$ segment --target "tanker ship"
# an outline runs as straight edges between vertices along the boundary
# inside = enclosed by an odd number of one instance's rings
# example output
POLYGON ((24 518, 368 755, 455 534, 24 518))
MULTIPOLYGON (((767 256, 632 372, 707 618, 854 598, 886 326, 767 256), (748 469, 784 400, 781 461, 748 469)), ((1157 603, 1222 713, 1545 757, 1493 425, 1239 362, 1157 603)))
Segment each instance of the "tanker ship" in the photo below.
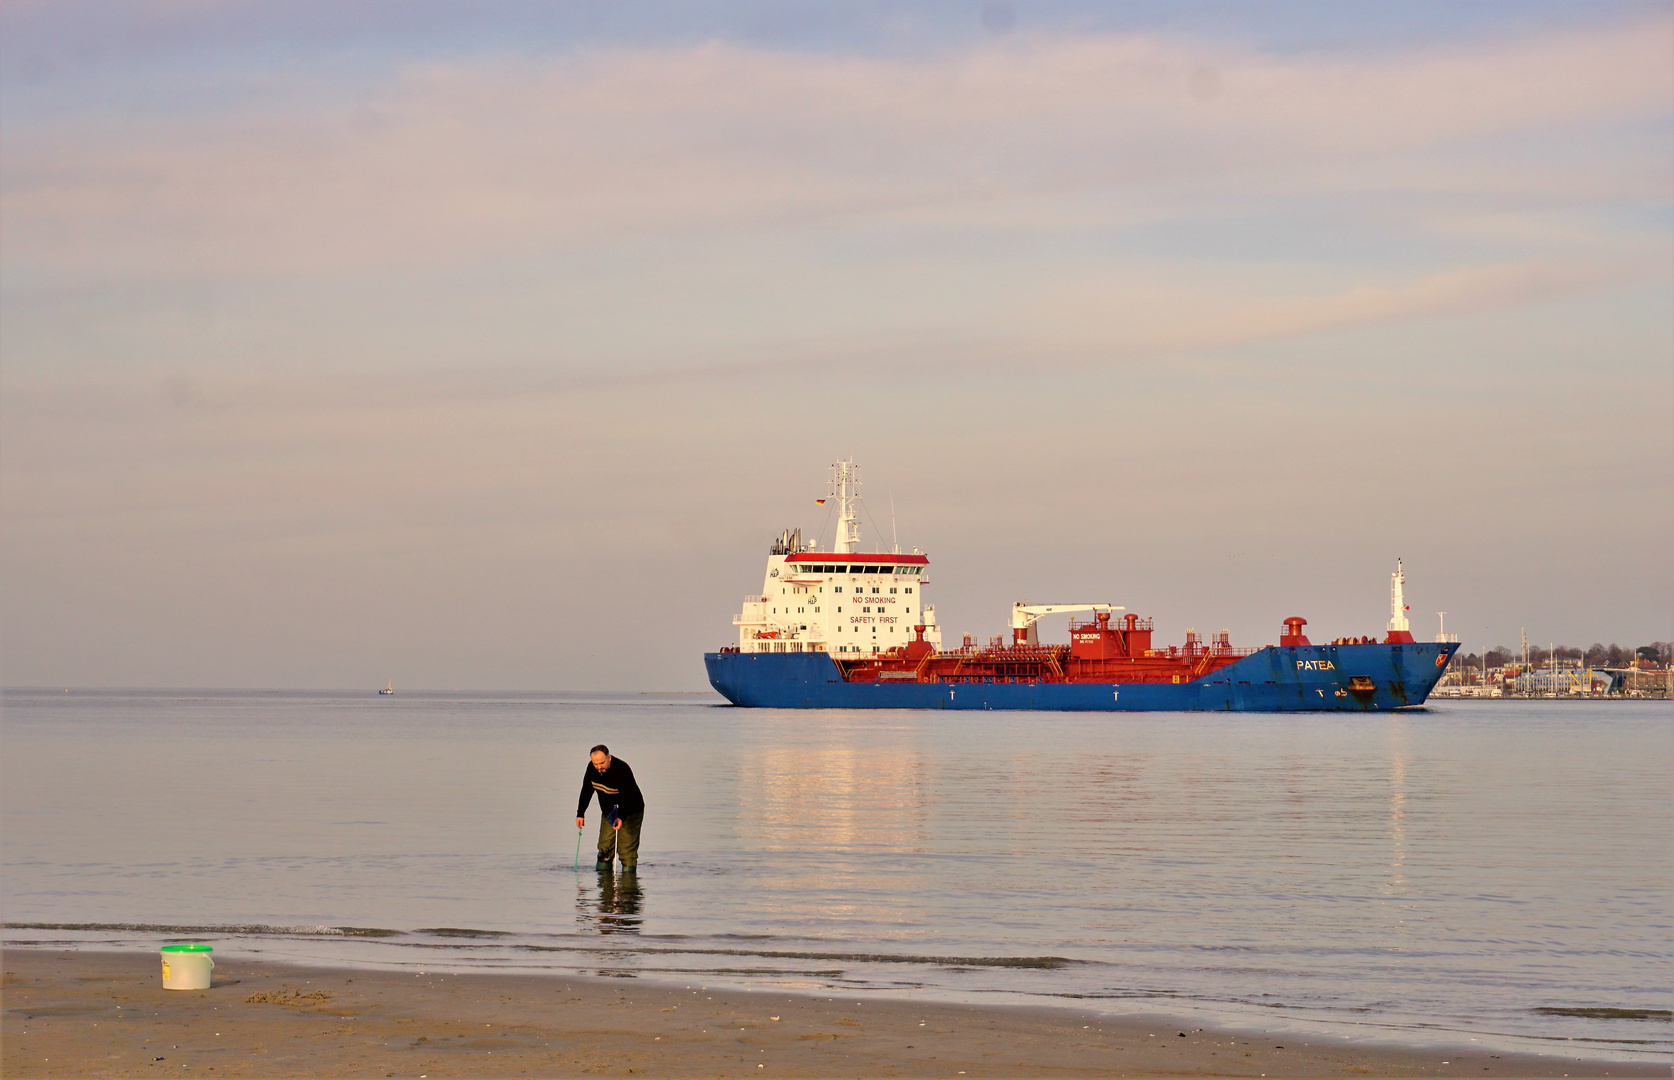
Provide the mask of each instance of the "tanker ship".
POLYGON ((1189 629, 1181 645, 1154 642, 1152 621, 1107 603, 1013 604, 1009 632, 979 645, 967 634, 957 647, 944 648, 934 609, 926 600, 929 560, 923 552, 860 553, 858 467, 848 459, 834 464, 831 493, 838 518, 834 549, 822 552, 797 529, 786 530, 771 544, 761 593, 744 597, 736 643, 704 655, 711 685, 735 706, 815 708, 1160 711, 1374 711, 1421 706, 1459 647, 1456 641, 1417 642, 1409 629, 1401 561, 1391 576, 1391 616, 1384 636, 1339 637, 1324 645, 1310 643, 1302 616, 1285 617, 1277 646, 1235 648, 1224 629, 1206 641, 1189 629), (1070 614, 1069 644, 1041 644, 1037 624, 1043 617, 1070 614))

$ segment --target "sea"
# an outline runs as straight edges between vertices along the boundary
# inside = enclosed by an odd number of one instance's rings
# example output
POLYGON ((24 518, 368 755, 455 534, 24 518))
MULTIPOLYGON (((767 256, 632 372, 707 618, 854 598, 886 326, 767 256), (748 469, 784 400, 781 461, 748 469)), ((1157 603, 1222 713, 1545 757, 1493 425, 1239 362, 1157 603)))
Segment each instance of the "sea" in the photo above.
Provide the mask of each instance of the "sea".
POLYGON ((6 690, 0 727, 0 913, 7 947, 152 950, 169 941, 206 941, 221 957, 428 971, 556 972, 673 983, 1080 1009, 1369 1043, 1496 1048, 1600 1059, 1669 1059, 1674 903, 1674 706, 1664 702, 1464 701, 1378 714, 1126 714, 748 710, 709 694, 445 693, 6 690), (632 767, 648 800, 638 875, 595 871, 596 805, 580 835, 573 822, 591 745, 603 742, 632 767))

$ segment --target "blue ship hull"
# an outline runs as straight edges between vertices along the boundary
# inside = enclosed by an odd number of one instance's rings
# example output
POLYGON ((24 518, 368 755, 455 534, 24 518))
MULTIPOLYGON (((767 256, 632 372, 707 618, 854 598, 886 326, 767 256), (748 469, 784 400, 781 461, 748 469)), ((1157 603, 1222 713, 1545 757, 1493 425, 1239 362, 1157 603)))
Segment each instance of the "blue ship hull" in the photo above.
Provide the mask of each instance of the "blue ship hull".
POLYGON ((745 707, 831 709, 944 709, 1118 711, 1376 711, 1420 706, 1440 679, 1459 644, 1418 642, 1268 647, 1199 679, 1184 683, 918 682, 905 681, 845 682, 832 657, 825 653, 707 653, 704 660, 712 686, 734 705, 745 707))

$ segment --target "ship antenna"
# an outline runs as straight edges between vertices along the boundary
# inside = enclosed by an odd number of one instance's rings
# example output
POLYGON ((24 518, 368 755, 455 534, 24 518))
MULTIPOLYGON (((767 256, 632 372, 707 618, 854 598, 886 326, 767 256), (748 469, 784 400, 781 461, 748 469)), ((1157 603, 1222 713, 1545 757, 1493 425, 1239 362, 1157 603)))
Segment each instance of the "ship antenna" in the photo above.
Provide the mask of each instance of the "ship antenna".
POLYGON ((892 553, 898 555, 900 551, 898 540, 898 532, 896 524, 896 519, 895 510, 893 502, 893 492, 891 491, 889 496, 890 502, 892 534, 892 553))
POLYGON ((839 518, 837 528, 835 550, 842 553, 854 553, 859 542, 859 524, 854 511, 854 502, 858 500, 858 468, 851 459, 842 459, 832 465, 834 493, 838 501, 839 518))

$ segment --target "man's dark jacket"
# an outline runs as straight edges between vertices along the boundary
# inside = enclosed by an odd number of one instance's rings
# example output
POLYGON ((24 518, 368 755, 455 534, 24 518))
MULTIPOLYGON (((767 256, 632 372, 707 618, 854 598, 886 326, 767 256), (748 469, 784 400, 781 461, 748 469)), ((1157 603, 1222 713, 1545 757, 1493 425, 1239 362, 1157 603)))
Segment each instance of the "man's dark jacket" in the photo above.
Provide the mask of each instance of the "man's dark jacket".
POLYGON ((576 817, 584 817, 590 802, 596 791, 602 809, 607 815, 613 807, 619 807, 622 817, 630 817, 642 813, 645 807, 642 795, 629 765, 620 758, 613 757, 603 774, 589 762, 585 770, 576 817))

